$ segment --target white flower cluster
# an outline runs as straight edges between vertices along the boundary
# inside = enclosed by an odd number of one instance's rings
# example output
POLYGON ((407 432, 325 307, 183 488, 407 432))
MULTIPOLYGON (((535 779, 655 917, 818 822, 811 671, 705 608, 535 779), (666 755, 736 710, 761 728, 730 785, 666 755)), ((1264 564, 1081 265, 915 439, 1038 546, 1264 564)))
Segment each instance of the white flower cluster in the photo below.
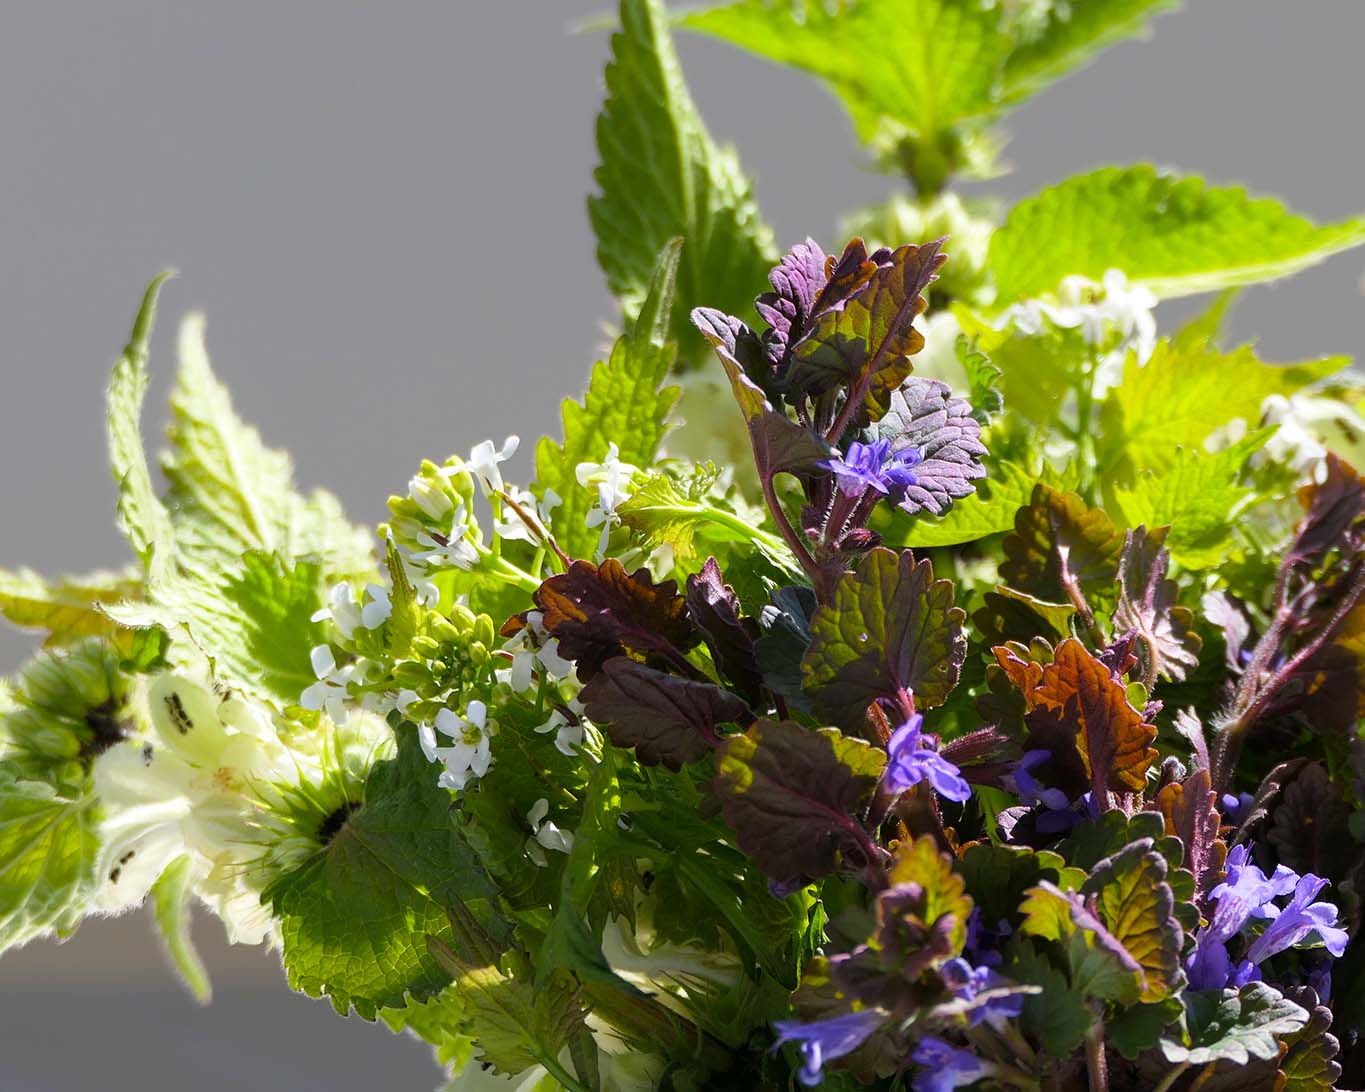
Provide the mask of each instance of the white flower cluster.
POLYGON ((585 462, 578 464, 575 470, 576 479, 581 486, 596 485, 597 497, 585 520, 587 527, 602 527, 596 554, 598 560, 605 556, 611 529, 621 522, 617 509, 630 498, 629 488, 634 477, 640 471, 634 465, 620 461, 618 444, 611 442, 603 463, 585 462))

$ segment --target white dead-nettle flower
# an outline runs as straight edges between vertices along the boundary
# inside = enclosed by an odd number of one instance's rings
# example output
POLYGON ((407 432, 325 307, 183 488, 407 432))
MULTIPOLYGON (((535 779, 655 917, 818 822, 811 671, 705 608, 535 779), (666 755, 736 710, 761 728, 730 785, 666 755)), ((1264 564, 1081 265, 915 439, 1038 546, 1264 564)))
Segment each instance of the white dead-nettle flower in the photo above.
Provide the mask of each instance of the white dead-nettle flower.
POLYGON ((563 831, 553 822, 547 819, 549 807, 547 798, 539 798, 527 814, 527 821, 531 830, 531 835, 526 842, 526 852, 537 867, 547 867, 546 849, 567 854, 571 851, 573 842, 573 832, 563 831))
POLYGON ((1264 455, 1275 462, 1290 465, 1306 479, 1312 479, 1323 465, 1329 448, 1323 441, 1326 436, 1343 436, 1358 444, 1365 436, 1365 419, 1347 404, 1339 400, 1301 393, 1288 396, 1271 395, 1261 404, 1264 423, 1279 426, 1264 447, 1264 455))
POLYGON ((464 789, 470 780, 481 778, 491 766, 490 740, 496 729, 496 724, 488 719, 486 703, 478 700, 469 701, 464 718, 446 707, 437 713, 434 725, 427 724, 419 725, 419 739, 424 754, 429 762, 441 764, 444 768, 437 780, 441 787, 458 791, 464 789), (437 730, 455 742, 448 745, 439 744, 436 734, 437 730))

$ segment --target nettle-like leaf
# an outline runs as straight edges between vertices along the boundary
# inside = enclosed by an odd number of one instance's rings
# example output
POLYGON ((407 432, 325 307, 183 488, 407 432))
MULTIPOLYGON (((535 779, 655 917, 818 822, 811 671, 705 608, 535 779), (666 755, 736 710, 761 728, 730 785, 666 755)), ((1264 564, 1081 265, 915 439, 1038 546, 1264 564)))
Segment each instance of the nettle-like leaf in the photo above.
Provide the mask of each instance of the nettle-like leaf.
POLYGON ((436 996, 451 978, 427 949, 427 936, 455 942, 447 910, 462 906, 490 935, 507 936, 497 911, 497 893, 459 832, 450 811, 448 793, 437 786, 411 727, 400 729, 399 756, 376 765, 366 780, 361 805, 345 818, 331 838, 309 858, 273 882, 262 895, 276 913, 290 986, 313 997, 326 996, 342 1015, 353 1007, 362 1017, 373 1020, 379 1007, 400 1007, 409 995, 419 1000, 436 996))
MULTIPOLYGON (((776 248, 733 150, 715 146, 689 94, 670 34, 662 0, 621 0, 620 29, 611 39, 611 58, 605 72, 607 95, 595 127, 600 161, 593 175, 601 193, 588 199, 589 216, 597 241, 597 259, 629 322, 642 312, 659 252, 676 236, 687 241, 677 272, 678 293, 682 304, 672 321, 665 313, 665 327, 689 360, 699 359, 703 346, 686 323, 689 311, 704 300, 739 313, 748 309, 752 291, 774 259, 776 248)), ((619 443, 625 429, 612 434, 619 443)))
POLYGON ((0 570, 0 616, 17 627, 45 631, 44 644, 49 647, 63 646, 86 637, 116 637, 120 628, 99 609, 102 603, 114 603, 139 597, 142 585, 140 573, 126 570, 120 573, 106 572, 47 580, 31 570, 25 568, 17 570, 0 570))
POLYGON ((1005 557, 999 569, 1002 580, 1015 589, 1045 601, 1056 602, 1074 598, 1089 587, 1108 588, 1116 579, 1123 540, 1104 510, 1090 507, 1075 493, 1064 492, 1042 483, 1035 486, 1028 506, 1017 511, 1013 531, 1001 544, 1005 557))
POLYGON ((1144 972, 1142 966, 1097 916, 1093 908, 1078 894, 1063 891, 1046 880, 1028 890, 1020 908, 1023 918, 1021 934, 1055 942, 1065 954, 1072 986, 1083 995, 1127 1005, 1137 1002, 1143 990, 1144 972))
POLYGON ((287 561, 311 559, 328 580, 372 577, 375 566, 372 535, 347 521, 335 496, 320 490, 305 498, 294 490, 292 461, 285 452, 264 446, 258 432, 235 415, 227 389, 213 374, 204 345, 204 316, 193 313, 182 322, 179 339, 179 371, 171 399, 170 447, 162 459, 162 468, 170 487, 165 499, 174 527, 180 566, 213 579, 215 569, 232 566, 247 551, 278 555, 287 561))
POLYGON ((0 861, 5 862, 0 877, 0 952, 52 933, 64 938, 74 931, 87 910, 96 887, 95 869, 99 843, 97 801, 88 787, 57 788, 49 783, 19 779, 10 765, 0 763, 0 861))
POLYGON ((673 770, 707 755, 719 741, 718 724, 749 721, 751 714, 742 700, 712 683, 680 678, 654 669, 621 655, 607 661, 580 693, 589 719, 605 728, 613 744, 634 749, 643 765, 663 764, 673 770))
POLYGON ((1260 429, 1212 455, 1196 447, 1176 448, 1165 471, 1138 473, 1131 486, 1116 486, 1113 490, 1114 506, 1129 526, 1170 527, 1164 543, 1173 560, 1185 568, 1197 570, 1214 567, 1226 559, 1238 518, 1256 498, 1256 492, 1238 482, 1247 459, 1262 448, 1275 430, 1260 429))
POLYGON ((799 710, 807 711, 809 704, 803 687, 804 675, 800 666, 811 641, 810 624, 818 606, 813 589, 797 585, 778 589, 760 615, 760 623, 765 632, 756 643, 757 660, 762 671, 765 684, 799 710))
POLYGON ((948 258, 940 249, 943 239, 920 245, 905 244, 886 254, 872 255, 876 267, 864 286, 837 308, 825 309, 808 333, 794 348, 784 383, 812 399, 837 388, 846 388, 846 397, 856 407, 854 422, 877 421, 887 412, 893 392, 899 388, 912 369, 909 357, 922 350, 925 341, 912 322, 927 306, 922 292, 938 277, 937 270, 948 258))
POLYGON ((757 660, 755 642, 757 627, 753 620, 742 620, 740 603, 733 589, 725 583, 716 559, 710 557, 699 572, 688 576, 686 600, 688 615, 701 632, 719 672, 732 685, 752 704, 756 704, 761 692, 762 672, 757 660))
POLYGON ((1104 168, 1067 180, 1017 204, 990 243, 989 265, 997 285, 998 305, 1054 291, 1063 277, 1076 273, 1098 281, 1109 268, 1120 264, 1129 278, 1162 299, 1270 280, 1296 272, 1342 250, 1365 243, 1365 218, 1320 227, 1294 214, 1272 199, 1253 199, 1240 187, 1212 187, 1196 176, 1177 177, 1145 166, 1104 168))
POLYGON ((1023 660, 1006 646, 994 649, 999 664, 1025 699, 1030 734, 1024 746, 1050 751, 1052 782, 1077 790, 1088 784, 1101 798, 1106 793, 1141 793, 1146 787, 1146 773, 1159 754, 1153 746, 1157 732, 1131 704, 1125 685, 1075 638, 1069 638, 1056 647, 1053 663, 1041 664, 1023 660))
POLYGON ((857 818, 866 806, 885 765, 885 752, 831 729, 812 730, 790 721, 760 720, 741 735, 730 737, 718 755, 716 788, 727 823, 734 829, 738 843, 779 888, 793 888, 834 872, 842 864, 855 870, 874 863, 880 854, 857 818))
POLYGON ((1288 365, 1268 364, 1259 360, 1249 345, 1225 353, 1208 344, 1179 345, 1162 340, 1145 365, 1139 365, 1136 356, 1128 357, 1122 382, 1109 391, 1101 408, 1097 453, 1102 477, 1112 475, 1120 485, 1135 482, 1142 471, 1167 472, 1178 465, 1179 449, 1200 450, 1210 434, 1233 420, 1242 419, 1253 425, 1260 421, 1263 400, 1273 394, 1288 395, 1338 372, 1350 362, 1345 356, 1288 365))
POLYGON ((1141 1000, 1146 1003, 1156 1002, 1178 990, 1184 981, 1180 960, 1183 932, 1175 915, 1175 895, 1166 880, 1168 870, 1167 861, 1148 838, 1132 843, 1115 855, 1097 863, 1079 891, 1083 897, 1093 896, 1095 909, 1114 937, 1142 968, 1141 1000))
MULTIPOLYGON (((1356 846, 1339 835, 1348 823, 1351 810, 1342 787, 1333 781, 1322 762, 1310 761, 1298 766, 1282 781, 1278 796, 1266 802, 1269 810, 1268 820, 1256 836, 1274 850, 1274 864, 1283 864, 1299 873, 1314 873, 1336 882, 1346 877, 1358 856, 1356 846)), ((1264 853, 1263 863, 1271 864, 1270 854, 1264 853)))
MULTIPOLYGON (((685 673, 692 670, 681 654, 696 645, 700 638, 687 615, 685 598, 678 594, 675 581, 655 582, 645 567, 628 574, 619 561, 610 557, 599 566, 586 561, 575 561, 566 572, 548 578, 532 596, 547 631, 558 640, 559 654, 576 662, 579 681, 589 681, 608 659, 623 655, 681 668, 685 673)), ((514 617, 503 628, 504 635, 512 635, 524 625, 524 618, 514 617)))
POLYGON ((886 413, 877 424, 878 438, 890 440, 893 454, 910 446, 922 452, 922 461, 914 467, 916 483, 909 487, 899 507, 912 514, 923 511, 939 517, 945 514, 957 500, 974 492, 974 481, 986 477, 986 470, 979 460, 987 453, 981 438, 981 427, 967 401, 954 397, 951 387, 939 380, 912 376, 892 393, 886 413))
POLYGON ((1185 1011, 1185 1034, 1179 1039, 1165 1038, 1160 1043, 1163 1056, 1173 1064, 1188 1063, 1194 1067, 1225 1061, 1242 1066, 1253 1060, 1273 1060, 1279 1057, 1281 1039, 1303 1029, 1308 1022, 1308 1012, 1265 983, 1256 982, 1243 987, 1235 994, 1229 991, 1187 991, 1183 996, 1185 1011))
POLYGON ((1042 992, 1025 997, 1020 1026, 1054 1058, 1068 1058, 1080 1047, 1094 1020, 1094 1015, 1084 995, 1072 987, 1066 974, 1057 968, 1029 942, 1025 941, 1016 944, 1013 958, 1007 968, 1008 977, 1014 981, 1039 987, 1042 992))
POLYGON ((869 704, 879 698, 895 699, 901 691, 911 691, 920 710, 941 705, 956 684, 966 652, 965 611, 953 605, 953 586, 949 580, 934 580, 932 563, 926 558, 917 562, 909 550, 897 553, 880 547, 867 553, 856 571, 840 577, 832 601, 820 607, 811 621, 812 641, 802 662, 806 690, 813 700, 840 723, 854 729, 861 726, 869 704))
POLYGON ((602 463, 614 441, 620 461, 640 468, 651 466, 667 427, 667 417, 679 397, 679 389, 663 386, 675 357, 669 326, 683 246, 682 241, 667 235, 649 255, 653 278, 632 326, 615 342, 609 358, 594 365, 582 403, 566 398, 561 409, 564 440, 560 443, 547 436, 538 441, 535 456, 538 494, 553 490, 562 500, 553 513, 553 527, 558 545, 572 557, 592 557, 600 534, 584 522, 597 497, 595 489, 579 484, 575 470, 581 462, 602 463))
POLYGON ((1222 878, 1228 845, 1219 837, 1221 821, 1217 794, 1213 791, 1208 769, 1199 769, 1190 774, 1183 782, 1169 782, 1158 791, 1155 802, 1164 819, 1166 834, 1180 838, 1183 851, 1183 864, 1195 878, 1197 897, 1202 901, 1222 878))
POLYGON ((1073 633, 1072 620, 1077 612, 1075 606, 1068 603, 1053 603, 1038 599, 1004 585, 997 585, 995 589, 982 594, 983 606, 973 613, 972 620, 981 640, 990 647, 1012 641, 1025 642, 1040 638, 1053 645, 1073 633))
POLYGON ((1068 867, 1061 855, 1047 851, 1034 851, 1025 847, 977 843, 966 848, 956 867, 964 877, 967 890, 981 912, 982 920, 994 927, 1001 919, 1017 925, 1020 904, 1026 891, 1045 880, 1064 889, 1077 888, 1084 880, 1084 873, 1068 867))
POLYGON ((1113 621, 1116 632, 1136 631, 1152 679, 1159 675, 1175 681, 1183 681, 1198 665, 1202 639, 1193 629, 1193 612, 1178 604, 1178 588, 1175 581, 1167 578, 1169 555, 1164 546, 1165 530, 1150 532, 1143 526, 1127 532, 1119 566, 1120 597, 1113 621))

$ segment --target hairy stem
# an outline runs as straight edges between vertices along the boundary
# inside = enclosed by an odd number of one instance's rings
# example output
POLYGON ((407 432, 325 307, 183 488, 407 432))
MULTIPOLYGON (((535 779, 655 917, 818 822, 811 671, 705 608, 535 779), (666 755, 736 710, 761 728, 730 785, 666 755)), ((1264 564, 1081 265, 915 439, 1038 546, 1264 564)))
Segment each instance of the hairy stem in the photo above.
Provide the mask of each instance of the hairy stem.
POLYGON ((1105 1027, 1102 1020, 1097 1019, 1091 1030, 1086 1034, 1085 1051, 1089 1092, 1109 1092, 1109 1086, 1105 1048, 1105 1027))

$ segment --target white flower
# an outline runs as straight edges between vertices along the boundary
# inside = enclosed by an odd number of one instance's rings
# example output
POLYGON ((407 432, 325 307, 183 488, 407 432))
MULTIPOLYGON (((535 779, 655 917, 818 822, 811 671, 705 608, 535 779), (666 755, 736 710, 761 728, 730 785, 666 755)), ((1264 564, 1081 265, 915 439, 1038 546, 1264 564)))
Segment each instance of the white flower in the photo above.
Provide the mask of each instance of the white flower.
POLYGON ((300 705, 305 709, 313 711, 324 711, 336 726, 344 724, 348 714, 346 703, 348 695, 348 687, 355 670, 353 665, 338 669, 333 652, 329 645, 318 645, 310 651, 310 661, 317 681, 305 689, 300 698, 300 705))
POLYGON ((427 516, 434 520, 441 520, 451 511, 452 502, 447 492, 442 488, 440 483, 426 476, 418 475, 409 480, 409 496, 427 516))
POLYGON ((1055 300, 1029 300, 1013 305, 1004 312, 1003 321, 1028 337, 1042 334, 1044 319, 1060 329, 1079 329, 1086 343, 1123 353, 1135 348, 1140 362, 1151 356, 1156 342, 1156 325, 1153 310, 1157 302, 1153 294, 1143 286, 1131 286, 1122 270, 1109 269, 1099 283, 1077 275, 1065 277, 1059 285, 1055 300))
POLYGON ((419 725, 419 741, 428 762, 439 763, 445 767, 438 779, 438 784, 446 789, 462 790, 471 778, 477 779, 486 774, 491 764, 490 738, 496 727, 488 722, 486 704, 478 700, 469 701, 464 718, 447 708, 440 710, 435 718, 435 728, 455 741, 454 745, 440 746, 431 725, 419 725))
POLYGON ((366 591, 370 601, 362 608, 362 624, 367 629, 375 629, 382 625, 391 616, 392 606, 388 589, 374 583, 367 585, 366 591))
MULTIPOLYGON (((533 494, 514 485, 508 485, 505 490, 506 495, 524 510, 536 518, 541 528, 548 532, 551 511, 562 503, 562 498, 552 489, 547 489, 543 500, 537 501, 533 494)), ((540 539, 515 511, 509 508, 505 514, 506 518, 494 521, 495 532, 507 540, 520 540, 537 544, 540 539)))
POLYGON ((429 567, 453 567, 465 570, 473 569, 479 561, 479 550, 471 539, 472 526, 466 504, 461 500, 454 508, 449 531, 442 536, 446 541, 441 541, 425 530, 418 532, 416 542, 430 551, 418 557, 429 567))
POLYGON ((526 816, 532 833, 526 844, 527 854, 538 867, 544 867, 548 864, 543 850, 550 850, 567 854, 572 849, 573 837, 571 832, 561 831, 556 824, 547 819, 549 808, 547 799, 539 798, 526 816))
POLYGON ((523 628, 506 642, 504 650, 512 653, 512 664, 507 681, 515 692, 527 692, 535 686, 534 672, 538 668, 553 682, 566 678, 574 669, 574 663, 558 655, 558 640, 547 633, 543 624, 543 612, 529 611, 523 628))
POLYGON ((329 593, 328 606, 317 611, 311 617, 311 621, 331 620, 343 637, 349 641, 355 630, 363 625, 363 612, 360 604, 357 600, 353 589, 348 583, 342 582, 333 586, 329 593))
POLYGON ((598 547, 599 556, 605 554, 612 526, 621 522, 616 509, 629 498, 628 488, 639 468, 619 460, 619 447, 612 441, 604 461, 600 463, 585 462, 578 464, 575 470, 576 479, 581 486, 596 484, 598 494, 594 505, 585 518, 585 526, 603 528, 598 547))
POLYGON ((489 497, 504 490, 504 484, 499 464, 508 460, 516 451, 519 445, 519 437, 514 435, 507 437, 501 450, 495 449, 492 442, 488 440, 482 441, 471 450, 467 467, 479 481, 485 496, 489 497))
POLYGON ((1270 395, 1261 403, 1264 423, 1280 426, 1267 442, 1264 451, 1266 456, 1276 462, 1290 465, 1306 479, 1312 479, 1322 465, 1329 450, 1322 440, 1327 433, 1333 433, 1334 443, 1341 440, 1342 434, 1357 441, 1365 434, 1365 420, 1347 404, 1338 400, 1299 393, 1288 396, 1270 395))
POLYGON ((581 719, 572 719, 556 708, 552 713, 550 719, 535 729, 538 734, 555 733, 555 748, 568 757, 574 757, 583 743, 585 732, 581 719))

